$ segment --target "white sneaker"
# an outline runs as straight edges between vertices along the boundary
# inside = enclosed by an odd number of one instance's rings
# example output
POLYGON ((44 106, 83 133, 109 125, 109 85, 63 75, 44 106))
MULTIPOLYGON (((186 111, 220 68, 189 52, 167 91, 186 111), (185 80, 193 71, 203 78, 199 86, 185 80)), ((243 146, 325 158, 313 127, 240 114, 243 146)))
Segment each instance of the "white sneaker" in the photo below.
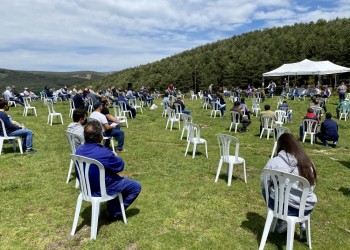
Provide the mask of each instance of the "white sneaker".
POLYGON ((280 221, 282 222, 278 222, 277 225, 277 231, 279 234, 283 234, 283 233, 287 232, 287 222, 285 221, 280 221))

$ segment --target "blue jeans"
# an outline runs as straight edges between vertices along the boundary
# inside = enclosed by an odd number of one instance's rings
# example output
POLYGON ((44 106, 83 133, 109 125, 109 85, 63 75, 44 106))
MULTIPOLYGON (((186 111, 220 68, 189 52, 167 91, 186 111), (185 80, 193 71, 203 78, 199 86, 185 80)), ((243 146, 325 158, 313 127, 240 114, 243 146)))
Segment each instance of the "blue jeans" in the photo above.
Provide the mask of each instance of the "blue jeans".
MULTIPOLYGON (((107 190, 108 188, 109 194, 113 192, 113 194, 118 193, 116 192, 121 192, 123 197, 124 208, 127 209, 134 201, 138 196, 141 191, 141 186, 139 182, 126 178, 122 179, 108 185, 107 190)), ((110 213, 115 217, 121 215, 121 212, 120 205, 118 197, 116 197, 116 198, 107 202, 107 208, 110 213)))
POLYGON ((33 134, 31 130, 27 129, 21 129, 8 133, 8 136, 17 136, 22 138, 22 147, 26 149, 28 149, 32 148, 32 138, 33 134))
MULTIPOLYGON (((290 206, 288 206, 288 216, 292 216, 297 217, 299 216, 299 209, 294 208, 290 206)), ((268 207, 273 210, 274 210, 274 199, 270 197, 269 196, 268 207)), ((304 210, 304 215, 306 216, 310 214, 313 210, 313 209, 309 210, 304 210)), ((262 188, 262 194, 265 201, 266 203, 266 197, 265 190, 266 189, 262 188)))
POLYGON ((10 97, 9 100, 17 103, 23 106, 25 106, 23 102, 19 99, 18 98, 14 98, 10 97))
MULTIPOLYGON (((118 143, 117 150, 123 150, 124 138, 124 131, 120 130, 116 128, 115 129, 109 130, 103 133, 104 136, 115 137, 118 143)), ((110 143, 109 139, 108 141, 107 139, 104 146, 107 147, 109 147, 110 143)))
POLYGON ((189 110, 182 110, 182 113, 189 115, 190 115, 191 111, 189 110))

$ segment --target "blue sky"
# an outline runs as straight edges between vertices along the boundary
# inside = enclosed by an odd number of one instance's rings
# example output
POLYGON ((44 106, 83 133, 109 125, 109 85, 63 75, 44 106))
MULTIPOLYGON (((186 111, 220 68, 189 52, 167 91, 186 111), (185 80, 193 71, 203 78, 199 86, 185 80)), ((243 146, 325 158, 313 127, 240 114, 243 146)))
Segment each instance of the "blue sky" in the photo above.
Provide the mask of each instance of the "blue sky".
POLYGON ((186 0, 44 0, 14 0, 8 1, 2 0, 0 6, 0 68, 23 70, 64 71, 89 70, 105 72, 120 70, 156 61, 161 59, 204 44, 209 43, 254 30, 294 24, 295 23, 316 21, 321 18, 328 20, 350 17, 350 0, 317 1, 307 0, 302 1, 296 0, 186 0))

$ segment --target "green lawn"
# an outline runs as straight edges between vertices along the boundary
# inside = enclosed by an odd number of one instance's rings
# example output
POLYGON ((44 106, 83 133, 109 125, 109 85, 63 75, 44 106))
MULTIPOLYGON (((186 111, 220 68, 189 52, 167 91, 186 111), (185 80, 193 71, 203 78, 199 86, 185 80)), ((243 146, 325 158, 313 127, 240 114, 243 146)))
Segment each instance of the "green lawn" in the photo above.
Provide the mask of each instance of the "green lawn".
MULTIPOLYGON (((128 224, 108 221, 105 205, 102 206, 99 222, 99 227, 96 241, 90 241, 90 225, 91 207, 89 203, 84 203, 75 236, 70 235, 78 193, 73 176, 68 184, 64 183, 68 173, 70 149, 65 134, 65 127, 70 123, 68 102, 59 102, 55 107, 57 112, 63 113, 64 124, 47 125, 47 109, 42 102, 31 102, 37 109, 38 117, 31 115, 22 117, 23 107, 10 108, 9 114, 17 121, 21 122, 34 131, 34 147, 38 153, 31 155, 22 155, 18 152, 14 153, 10 144, 6 143, 0 159, 1 171, 0 249, 73 249, 77 248, 96 249, 258 249, 266 217, 266 207, 262 198, 260 184, 260 174, 270 156, 274 140, 258 139, 259 125, 258 118, 253 117, 249 132, 235 134, 228 131, 230 124, 229 115, 222 118, 210 118, 210 110, 203 110, 200 100, 186 100, 186 108, 191 109, 194 122, 201 126, 201 137, 207 139, 209 159, 205 158, 203 145, 198 145, 195 160, 190 155, 184 156, 187 141, 179 139, 181 134, 176 125, 173 131, 165 130, 166 119, 162 117, 161 99, 155 99, 159 109, 152 111, 146 109, 133 120, 129 120, 129 128, 123 128, 126 135, 125 148, 128 152, 120 155, 126 163, 124 175, 141 182, 143 189, 138 199, 127 211, 128 224), (243 172, 240 166, 235 167, 232 186, 227 188, 227 178, 224 170, 216 184, 214 180, 219 160, 219 155, 216 137, 217 133, 234 134, 240 141, 240 154, 247 162, 247 184, 243 180, 243 172)), ((312 244, 314 249, 350 249, 350 177, 349 132, 350 121, 338 121, 340 132, 340 140, 337 149, 323 147, 319 144, 310 145, 309 137, 303 146, 316 165, 318 172, 318 183, 315 191, 319 201, 311 217, 312 244)), ((297 136, 299 125, 305 113, 310 101, 288 101, 293 111, 293 121, 285 125, 297 136)), ((270 233, 265 249, 285 249, 286 235, 270 233)), ((306 242, 300 242, 296 234, 294 244, 294 249, 308 249, 306 242)), ((335 96, 326 105, 335 116, 335 108, 338 100, 335 96)), ((275 110, 277 97, 265 101, 275 110)), ((228 109, 233 105, 227 99, 228 109)), ((250 99, 245 102, 251 107, 250 99)))

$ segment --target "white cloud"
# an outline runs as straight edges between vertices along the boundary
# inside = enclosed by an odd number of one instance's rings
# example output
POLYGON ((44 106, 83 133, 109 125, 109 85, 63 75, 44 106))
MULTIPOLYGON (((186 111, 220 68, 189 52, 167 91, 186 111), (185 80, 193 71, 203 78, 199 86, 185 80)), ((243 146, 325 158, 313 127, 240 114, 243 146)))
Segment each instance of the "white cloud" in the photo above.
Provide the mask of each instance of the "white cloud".
POLYGON ((3 2, 0 6, 0 14, 2 21, 0 28, 0 68, 40 70, 61 70, 65 71, 83 69, 103 71, 117 70, 154 61, 206 43, 225 38, 248 24, 257 25, 257 29, 264 27, 279 26, 296 22, 304 22, 315 21, 320 18, 331 19, 350 16, 350 4, 344 0, 335 1, 332 8, 328 7, 327 1, 270 0, 265 1, 253 0, 180 0, 176 1, 166 0, 98 0, 12 0, 3 2))

